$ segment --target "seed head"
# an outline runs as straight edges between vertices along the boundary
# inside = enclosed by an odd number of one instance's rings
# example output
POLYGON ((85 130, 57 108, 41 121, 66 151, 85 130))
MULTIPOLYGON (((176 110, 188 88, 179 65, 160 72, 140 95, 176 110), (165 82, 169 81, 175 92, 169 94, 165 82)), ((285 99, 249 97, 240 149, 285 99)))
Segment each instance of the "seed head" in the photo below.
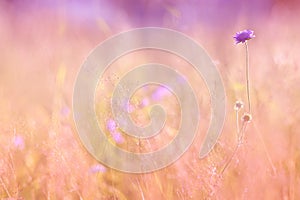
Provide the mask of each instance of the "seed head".
POLYGON ((242 101, 238 100, 235 102, 234 109, 234 110, 238 111, 242 109, 244 107, 244 103, 242 101))
POLYGON ((244 115, 242 117, 242 121, 246 123, 250 123, 252 119, 252 115, 248 113, 244 113, 244 115))

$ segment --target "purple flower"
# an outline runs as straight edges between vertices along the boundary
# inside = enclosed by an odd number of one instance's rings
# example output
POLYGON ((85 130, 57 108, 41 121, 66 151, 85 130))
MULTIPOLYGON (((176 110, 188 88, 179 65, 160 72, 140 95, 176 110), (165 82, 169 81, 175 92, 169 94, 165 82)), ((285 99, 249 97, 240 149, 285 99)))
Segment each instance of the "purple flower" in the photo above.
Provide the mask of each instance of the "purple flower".
POLYGON ((249 30, 244 30, 236 33, 236 35, 234 36, 236 43, 237 44, 242 42, 243 43, 247 41, 245 40, 249 40, 255 37, 254 32, 254 31, 247 29, 249 30))
POLYGON ((110 134, 112 135, 114 141, 118 144, 120 144, 124 142, 124 139, 121 133, 117 131, 110 134))
POLYGON ((13 142, 13 143, 15 147, 16 148, 20 150, 23 150, 25 147, 25 143, 23 137, 19 135, 18 135, 14 137, 13 142))
POLYGON ((112 119, 109 119, 106 124, 107 128, 109 131, 114 141, 119 144, 122 143, 123 143, 124 139, 121 133, 119 131, 118 133, 117 126, 116 122, 112 119))
POLYGON ((156 101, 159 101, 160 100, 165 96, 170 93, 168 89, 165 87, 161 86, 153 93, 152 94, 152 99, 156 101))
POLYGON ((106 126, 107 124, 107 129, 112 133, 113 131, 114 133, 117 128, 117 125, 115 121, 111 119, 108 120, 106 126))
POLYGON ((144 98, 141 103, 141 106, 144 107, 148 106, 149 104, 149 99, 148 98, 144 98))
POLYGON ((93 173, 98 173, 98 172, 102 173, 106 172, 106 167, 100 164, 95 164, 97 165, 93 165, 90 169, 90 172, 93 173))

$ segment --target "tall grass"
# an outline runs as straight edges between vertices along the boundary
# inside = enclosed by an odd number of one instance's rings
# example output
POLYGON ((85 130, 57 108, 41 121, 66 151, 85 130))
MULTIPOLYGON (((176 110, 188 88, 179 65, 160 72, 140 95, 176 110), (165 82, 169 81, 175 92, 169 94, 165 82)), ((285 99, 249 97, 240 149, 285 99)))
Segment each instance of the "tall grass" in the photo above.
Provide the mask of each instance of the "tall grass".
MULTIPOLYGON (((300 39, 296 17, 284 12, 273 10, 272 18, 255 20, 255 30, 258 36, 249 47, 251 54, 251 107, 253 120, 242 137, 243 145, 236 151, 236 114, 232 107, 237 99, 247 99, 244 93, 246 85, 242 83, 244 61, 242 48, 237 49, 232 43, 232 32, 243 27, 245 23, 240 22, 221 33, 216 31, 206 32, 204 26, 193 27, 188 33, 204 46, 211 56, 216 59, 226 87, 228 104, 226 122, 221 136, 212 152, 204 159, 198 160, 198 151, 209 123, 209 102, 204 83, 199 83, 192 72, 185 70, 186 74, 197 93, 201 114, 199 133, 191 147, 177 162, 156 172, 138 175, 122 173, 99 164, 85 149, 78 138, 72 117, 71 101, 73 85, 79 67, 89 51, 111 32, 117 32, 121 29, 99 26, 92 28, 87 25, 70 23, 61 11, 54 14, 45 10, 33 12, 27 15, 21 13, 15 14, 0 4, 0 17, 0 113, 0 199, 121 199, 289 199, 300 199, 300 138, 299 131, 300 111, 299 104, 300 64, 298 59, 300 39), (236 156, 231 157, 234 151, 236 156)), ((149 142, 132 140, 117 145, 125 149, 129 146, 134 151, 142 151, 156 148, 175 136, 178 118, 174 118, 169 127, 161 138, 149 142)), ((155 88, 150 88, 146 93, 137 94, 137 100, 133 99, 132 103, 136 110, 132 116, 136 121, 147 122, 147 107, 139 107, 139 96, 150 95, 155 88)), ((176 116, 180 110, 173 96, 167 96, 162 100, 171 116, 176 116)), ((112 76, 102 80, 107 87, 101 92, 109 92, 109 88, 115 84, 116 78, 112 76)), ((109 112, 100 102, 97 106, 98 117, 109 112)), ((143 63, 148 58, 141 57, 143 63)), ((245 128, 242 124, 237 130, 245 128)))

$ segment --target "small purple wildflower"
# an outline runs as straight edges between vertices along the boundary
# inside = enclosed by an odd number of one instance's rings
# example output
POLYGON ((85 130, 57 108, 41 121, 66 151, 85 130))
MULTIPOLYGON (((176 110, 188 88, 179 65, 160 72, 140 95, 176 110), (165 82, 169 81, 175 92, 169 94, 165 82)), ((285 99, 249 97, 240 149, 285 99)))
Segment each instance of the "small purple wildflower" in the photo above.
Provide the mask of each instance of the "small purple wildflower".
POLYGON ((111 134, 114 140, 117 144, 123 143, 124 141, 124 139, 121 133, 117 131, 116 131, 112 133, 111 134))
POLYGON ((107 129, 112 133, 113 131, 114 133, 117 127, 117 125, 115 121, 111 119, 110 119, 108 120, 107 121, 107 125, 106 123, 107 129))
POLYGON ((247 41, 245 40, 249 40, 255 37, 254 32, 254 31, 247 29, 249 30, 245 30, 237 32, 235 36, 234 36, 236 43, 236 44, 241 43, 243 43, 247 41))
POLYGON ((152 95, 152 99, 156 101, 159 101, 160 100, 165 96, 170 93, 168 89, 165 87, 162 86, 158 88, 152 95))
POLYGON ((123 138, 121 133, 119 131, 118 133, 117 126, 116 122, 112 119, 109 119, 106 124, 107 128, 108 129, 110 133, 113 138, 114 141, 119 144, 124 142, 124 138, 123 138))
POLYGON ((23 137, 19 135, 16 135, 13 140, 13 143, 15 147, 16 148, 20 150, 23 150, 25 147, 25 143, 23 137))
POLYGON ((97 165, 93 165, 90 169, 90 172, 93 173, 100 173, 98 172, 102 173, 105 173, 106 171, 106 167, 100 164, 95 164, 97 165))
POLYGON ((141 103, 141 106, 144 107, 148 106, 149 104, 149 99, 148 98, 144 98, 141 103))

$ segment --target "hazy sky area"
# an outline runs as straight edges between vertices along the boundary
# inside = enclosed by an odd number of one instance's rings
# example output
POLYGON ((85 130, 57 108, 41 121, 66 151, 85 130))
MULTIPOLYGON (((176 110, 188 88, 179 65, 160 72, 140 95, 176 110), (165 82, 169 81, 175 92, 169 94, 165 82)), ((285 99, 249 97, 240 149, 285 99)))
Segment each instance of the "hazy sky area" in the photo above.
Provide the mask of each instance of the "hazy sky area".
POLYGON ((253 25, 254 21, 260 20, 266 18, 272 17, 272 13, 281 10, 284 12, 288 12, 294 9, 297 5, 297 1, 278 1, 266 0, 262 1, 258 0, 247 1, 229 0, 214 0, 210 1, 198 0, 169 0, 165 1, 157 0, 118 0, 106 1, 84 0, 62 1, 57 0, 33 1, 1 1, 3 11, 10 15, 25 17, 34 13, 41 13, 54 15, 62 15, 67 19, 76 23, 82 23, 87 26, 92 26, 95 21, 100 18, 111 27, 118 29, 125 24, 131 27, 154 26, 163 26, 170 27, 182 30, 190 30, 196 25, 202 24, 215 29, 226 29, 241 21, 248 24, 253 25))

